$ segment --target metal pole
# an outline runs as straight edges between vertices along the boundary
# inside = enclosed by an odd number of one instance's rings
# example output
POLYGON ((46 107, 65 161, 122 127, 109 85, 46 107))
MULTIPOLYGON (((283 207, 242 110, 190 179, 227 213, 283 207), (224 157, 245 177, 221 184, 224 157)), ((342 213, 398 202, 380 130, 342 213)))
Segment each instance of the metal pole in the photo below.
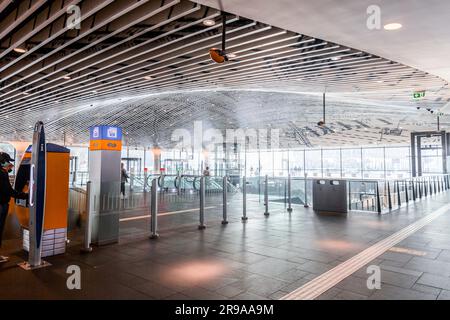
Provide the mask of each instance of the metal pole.
POLYGON ((265 175, 264 195, 264 200, 265 210, 264 214, 265 216, 269 216, 268 205, 269 200, 268 197, 268 175, 265 175))
POLYGON ((398 204, 399 208, 401 206, 401 202, 400 189, 400 185, 399 181, 395 182, 397 183, 397 196, 398 204))
POLYGON ((200 192, 199 190, 200 196, 200 210, 199 221, 200 223, 198 227, 199 230, 202 230, 206 228, 206 226, 204 222, 204 217, 205 197, 205 178, 203 175, 200 179, 200 192))
POLYGON ((415 179, 411 180, 412 188, 412 193, 413 201, 417 200, 416 199, 416 195, 415 184, 414 180, 415 179))
POLYGON ((380 199, 379 190, 378 182, 376 182, 376 188, 377 204, 377 210, 378 214, 381 214, 382 211, 381 207, 381 203, 380 199))
POLYGON ((407 182, 405 181, 407 180, 403 181, 405 192, 406 203, 407 202, 409 202, 408 186, 407 182))
POLYGON ((223 216, 222 224, 228 224, 227 217, 227 182, 227 178, 226 174, 223 178, 223 216))
POLYGON ((422 182, 420 178, 417 182, 418 188, 418 192, 420 200, 422 197, 422 182))
POLYGON ((92 247, 90 246, 91 242, 91 211, 92 205, 91 207, 92 202, 91 200, 92 194, 91 185, 91 181, 87 181, 86 198, 86 219, 84 236, 84 240, 83 247, 80 251, 84 253, 88 253, 92 252, 92 247))
POLYGON ((324 91, 323 96, 323 121, 325 125, 326 122, 326 94, 324 91))
POLYGON ((291 181, 291 176, 289 173, 288 178, 288 206, 287 210, 290 214, 292 212, 292 208, 291 193, 291 185, 292 179, 291 181))
POLYGON ((304 188, 305 199, 304 203, 304 207, 307 208, 309 207, 308 203, 307 192, 307 175, 305 172, 304 188))
POLYGON ((349 208, 347 209, 352 210, 352 204, 351 189, 351 181, 348 181, 348 200, 349 208))
POLYGON ((143 182, 144 180, 143 185, 144 185, 143 188, 144 193, 147 192, 147 183, 148 173, 146 169, 144 172, 144 178, 143 182))
POLYGON ((156 239, 160 236, 157 232, 157 225, 158 205, 158 183, 157 178, 152 179, 151 190, 151 232, 150 239, 156 239))
POLYGON ((242 188, 243 196, 243 212, 242 221, 244 221, 248 220, 248 218, 246 214, 246 208, 247 190, 246 178, 244 175, 243 180, 243 184, 242 188))
POLYGON ((388 199, 388 206, 391 211, 392 208, 392 202, 390 188, 390 183, 391 182, 387 181, 387 185, 388 199))

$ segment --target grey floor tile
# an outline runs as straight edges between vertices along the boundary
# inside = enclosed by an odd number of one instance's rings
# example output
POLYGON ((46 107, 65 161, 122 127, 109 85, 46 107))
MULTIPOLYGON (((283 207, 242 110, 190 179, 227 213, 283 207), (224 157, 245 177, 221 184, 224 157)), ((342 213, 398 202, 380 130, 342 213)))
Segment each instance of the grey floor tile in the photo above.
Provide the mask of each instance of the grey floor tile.
POLYGON ((349 291, 343 290, 337 294, 333 299, 338 300, 365 300, 369 299, 369 297, 349 291))
POLYGON ((370 299, 379 300, 436 300, 438 295, 427 293, 425 293, 413 290, 396 287, 387 285, 383 285, 381 290, 376 290, 370 297, 370 299))
POLYGON ((422 258, 415 257, 409 261, 404 267, 407 269, 415 270, 444 276, 450 276, 450 262, 446 262, 435 260, 433 260, 422 258))
POLYGON ((442 290, 438 297, 438 300, 450 300, 450 291, 446 290, 442 290))
POLYGON ((416 282, 419 284, 441 289, 450 290, 450 278, 448 277, 440 276, 435 274, 425 273, 419 278, 420 279, 416 282))
POLYGON ((175 294, 177 292, 153 282, 147 282, 145 283, 134 286, 134 289, 138 291, 143 293, 148 296, 155 299, 163 299, 170 296, 175 294))

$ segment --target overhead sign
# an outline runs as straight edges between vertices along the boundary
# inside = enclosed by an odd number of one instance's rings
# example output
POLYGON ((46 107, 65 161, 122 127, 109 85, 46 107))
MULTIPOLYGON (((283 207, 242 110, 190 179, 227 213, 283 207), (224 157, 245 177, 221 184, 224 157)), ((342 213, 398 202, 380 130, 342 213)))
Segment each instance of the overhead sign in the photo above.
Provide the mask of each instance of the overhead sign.
POLYGON ((425 92, 424 90, 422 91, 415 91, 413 94, 413 98, 416 99, 420 99, 425 97, 425 92))
POLYGON ((90 128, 90 151, 97 150, 103 150, 120 151, 122 147, 122 129, 118 127, 112 126, 95 126, 90 128))
POLYGON ((112 126, 96 126, 90 128, 90 140, 122 140, 122 132, 121 128, 112 126))

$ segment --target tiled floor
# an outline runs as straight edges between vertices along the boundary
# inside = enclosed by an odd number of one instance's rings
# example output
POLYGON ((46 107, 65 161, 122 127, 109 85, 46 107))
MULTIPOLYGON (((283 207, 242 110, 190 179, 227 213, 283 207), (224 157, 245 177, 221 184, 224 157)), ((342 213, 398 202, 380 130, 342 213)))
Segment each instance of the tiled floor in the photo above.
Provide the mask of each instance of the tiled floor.
MULTIPOLYGON (((117 299, 278 299, 301 286, 368 247, 446 204, 450 198, 450 192, 410 204, 397 211, 381 216, 371 213, 354 212, 347 215, 321 215, 297 205, 291 215, 286 212, 283 204, 271 204, 269 218, 263 215, 263 206, 258 201, 250 201, 248 208, 249 221, 241 223, 242 208, 239 196, 229 199, 229 225, 221 225, 221 196, 208 197, 206 219, 208 226, 204 231, 197 230, 198 213, 192 211, 160 217, 160 239, 148 240, 149 219, 145 218, 121 223, 122 240, 120 244, 98 248, 90 255, 80 255, 77 241, 72 242, 67 254, 46 259, 53 264, 48 268, 27 272, 14 265, 25 257, 22 252, 14 249, 18 242, 10 242, 5 250, 12 254, 10 263, 0 265, 0 298, 117 299), (81 267, 82 290, 68 290, 66 268, 74 264, 81 267)), ((319 299, 450 299, 450 212, 443 215, 396 246, 396 250, 386 252, 370 263, 381 266, 381 290, 368 290, 366 283, 367 279, 366 268, 362 268, 320 296, 319 299)), ((161 211, 183 210, 197 207, 195 198, 182 203, 168 201, 161 211)), ((123 217, 145 215, 149 212, 129 211, 123 217)))

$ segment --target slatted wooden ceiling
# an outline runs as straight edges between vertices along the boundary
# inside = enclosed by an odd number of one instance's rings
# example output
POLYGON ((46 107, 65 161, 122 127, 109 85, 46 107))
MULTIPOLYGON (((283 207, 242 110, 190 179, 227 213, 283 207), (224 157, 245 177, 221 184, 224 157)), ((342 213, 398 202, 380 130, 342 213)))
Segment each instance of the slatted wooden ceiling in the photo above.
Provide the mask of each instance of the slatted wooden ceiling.
MULTIPOLYGON (((233 15, 227 15, 227 51, 235 54, 235 58, 223 65, 214 64, 209 58, 207 49, 221 45, 220 11, 183 0, 97 0, 15 1, 3 0, 0 5, 0 107, 4 116, 0 132, 3 139, 27 139, 31 124, 39 119, 47 123, 49 132, 57 139, 63 131, 77 142, 85 141, 87 125, 94 122, 109 123, 113 121, 127 130, 129 136, 142 143, 149 143, 152 132, 159 132, 159 136, 168 136, 173 127, 158 127, 157 124, 182 124, 190 119, 187 115, 203 108, 186 100, 193 90, 202 90, 196 103, 204 103, 203 97, 214 100, 208 108, 209 115, 197 114, 206 121, 212 115, 218 128, 229 123, 236 113, 247 108, 244 104, 231 107, 223 94, 215 94, 213 90, 235 90, 246 89, 277 92, 281 96, 274 106, 261 102, 267 113, 254 108, 252 115, 256 124, 264 125, 271 121, 270 110, 275 109, 284 92, 327 92, 345 95, 350 107, 353 100, 382 100, 388 106, 416 106, 411 100, 411 93, 418 89, 427 89, 427 96, 419 104, 425 108, 439 108, 449 100, 448 84, 440 78, 401 64, 363 52, 233 15), (76 4, 81 10, 81 29, 67 28, 68 7, 76 4), (149 111, 132 112, 136 105, 143 106, 149 111), (204 20, 213 20, 217 22, 214 26, 205 26, 204 20), (111 109, 121 117, 114 117, 109 113, 111 109), (142 119, 149 119, 144 125, 142 119)), ((286 109, 285 119, 304 122, 304 114, 295 113, 299 105, 290 110, 286 109)), ((301 106, 308 100, 298 98, 297 103, 301 106)), ((279 122, 283 126, 288 127, 287 123, 279 122)))

